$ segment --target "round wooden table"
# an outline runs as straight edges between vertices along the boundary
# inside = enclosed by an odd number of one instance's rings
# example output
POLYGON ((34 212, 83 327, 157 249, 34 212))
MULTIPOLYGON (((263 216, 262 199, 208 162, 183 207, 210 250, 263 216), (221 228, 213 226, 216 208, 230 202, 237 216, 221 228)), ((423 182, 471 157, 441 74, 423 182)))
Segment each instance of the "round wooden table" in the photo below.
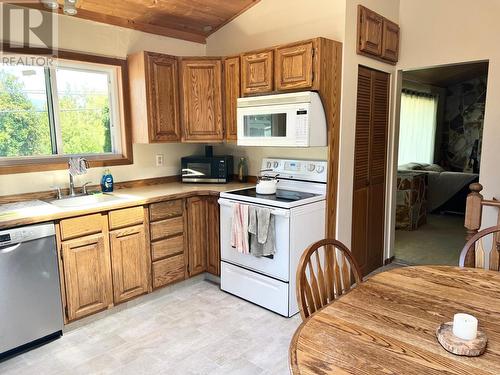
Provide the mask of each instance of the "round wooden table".
POLYGON ((419 266, 394 269, 374 276, 303 322, 294 335, 290 347, 290 366, 293 374, 446 374, 500 374, 500 272, 486 271, 478 269, 438 266, 419 266), (454 355, 444 350, 437 341, 435 331, 441 323, 451 321, 456 312, 467 312, 478 318, 480 329, 485 331, 489 339, 486 351, 481 357, 463 357, 454 355))

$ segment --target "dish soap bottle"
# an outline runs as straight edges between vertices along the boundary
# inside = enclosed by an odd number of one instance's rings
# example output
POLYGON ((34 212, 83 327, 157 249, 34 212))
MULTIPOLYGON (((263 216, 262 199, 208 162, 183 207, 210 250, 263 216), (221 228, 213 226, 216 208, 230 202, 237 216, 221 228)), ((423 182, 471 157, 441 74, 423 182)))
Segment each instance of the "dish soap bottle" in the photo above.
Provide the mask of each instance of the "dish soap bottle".
POLYGON ((113 177, 109 169, 105 169, 101 180, 101 189, 103 193, 113 192, 113 177))
POLYGON ((248 172, 248 168, 246 159, 243 157, 241 157, 239 162, 238 169, 238 178, 239 182, 247 182, 248 172))

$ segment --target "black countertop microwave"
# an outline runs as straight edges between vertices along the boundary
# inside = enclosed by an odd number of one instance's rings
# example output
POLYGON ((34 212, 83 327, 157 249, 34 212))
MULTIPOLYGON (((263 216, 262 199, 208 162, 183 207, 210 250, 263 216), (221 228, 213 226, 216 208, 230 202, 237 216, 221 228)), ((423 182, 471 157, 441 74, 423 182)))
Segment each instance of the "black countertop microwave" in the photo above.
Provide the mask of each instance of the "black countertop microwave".
POLYGON ((189 156, 181 158, 182 178, 182 182, 189 183, 226 183, 232 181, 233 177, 233 156, 229 155, 222 155, 218 156, 214 155, 212 156, 189 156))

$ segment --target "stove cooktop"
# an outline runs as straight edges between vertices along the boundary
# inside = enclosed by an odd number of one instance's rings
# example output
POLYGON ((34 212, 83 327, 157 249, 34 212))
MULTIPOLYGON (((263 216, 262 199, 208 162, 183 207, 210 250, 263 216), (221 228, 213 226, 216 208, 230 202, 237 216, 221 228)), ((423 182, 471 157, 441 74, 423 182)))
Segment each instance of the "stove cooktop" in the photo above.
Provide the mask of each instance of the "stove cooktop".
POLYGON ((239 195, 247 197, 257 198, 270 200, 274 201, 285 202, 293 202, 317 196, 320 194, 315 194, 311 193, 294 191, 278 189, 275 194, 259 194, 256 192, 256 188, 251 188, 249 189, 240 190, 236 191, 232 191, 231 194, 239 195))
POLYGON ((282 189, 277 190, 276 194, 257 194, 256 188, 247 188, 249 189, 244 189, 220 193, 222 198, 228 198, 245 202, 263 204, 271 206, 275 206, 285 208, 289 208, 313 202, 324 199, 324 195, 314 193, 297 191, 282 189))

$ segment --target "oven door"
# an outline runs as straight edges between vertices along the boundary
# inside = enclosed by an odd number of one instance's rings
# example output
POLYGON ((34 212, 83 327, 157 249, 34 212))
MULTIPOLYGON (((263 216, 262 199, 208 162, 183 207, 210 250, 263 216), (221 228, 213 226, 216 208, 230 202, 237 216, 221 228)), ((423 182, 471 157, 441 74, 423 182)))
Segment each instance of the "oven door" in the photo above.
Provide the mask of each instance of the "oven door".
POLYGON ((307 106, 301 107, 294 104, 292 105, 284 105, 253 107, 242 107, 237 109, 237 131, 238 133, 237 144, 244 146, 267 146, 286 147, 301 146, 307 143, 308 138, 307 125, 307 116, 308 110, 307 106))
MULTIPOLYGON (((251 254, 242 254, 231 247, 231 234, 232 214, 233 206, 237 201, 222 198, 218 201, 220 205, 220 234, 221 256, 222 261, 254 271, 283 281, 288 282, 290 277, 289 273, 290 257, 290 211, 286 209, 271 208, 275 219, 275 224, 276 252, 272 258, 264 257, 257 258, 251 254)), ((270 208, 266 206, 253 204, 248 204, 254 206, 270 208)))

